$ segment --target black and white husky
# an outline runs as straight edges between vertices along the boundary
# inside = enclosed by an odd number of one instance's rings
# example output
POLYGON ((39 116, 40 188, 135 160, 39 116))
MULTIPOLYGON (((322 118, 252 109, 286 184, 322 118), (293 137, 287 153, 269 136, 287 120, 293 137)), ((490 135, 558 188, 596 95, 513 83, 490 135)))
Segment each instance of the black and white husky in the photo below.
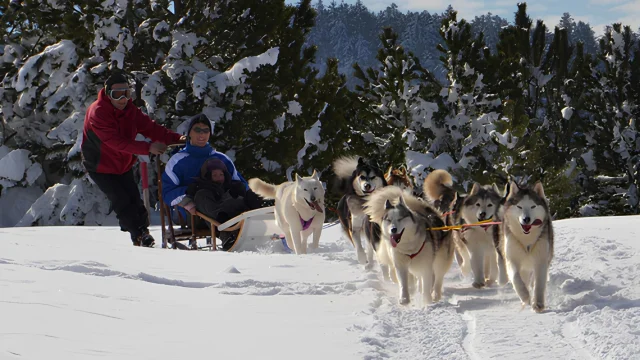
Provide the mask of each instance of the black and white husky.
POLYGON ((364 204, 368 196, 387 185, 385 180, 384 175, 379 166, 371 161, 367 161, 360 157, 341 157, 334 161, 333 166, 333 170, 339 181, 339 190, 343 195, 337 206, 338 215, 343 229, 353 244, 355 248, 358 260, 362 264, 370 264, 373 259, 373 252, 370 251, 368 257, 364 249, 361 237, 361 233, 365 225, 365 220, 366 216, 363 211, 364 204))

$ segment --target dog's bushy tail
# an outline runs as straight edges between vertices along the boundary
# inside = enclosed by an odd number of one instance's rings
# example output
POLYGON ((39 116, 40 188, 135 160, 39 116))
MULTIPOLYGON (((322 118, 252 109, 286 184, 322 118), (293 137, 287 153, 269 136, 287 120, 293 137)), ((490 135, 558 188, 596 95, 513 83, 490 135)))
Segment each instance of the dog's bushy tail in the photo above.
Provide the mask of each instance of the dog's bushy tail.
POLYGON ((337 159, 333 161, 333 170, 337 177, 341 179, 347 178, 351 176, 356 169, 358 165, 358 156, 344 156, 337 159))
POLYGON ((262 197, 266 199, 276 199, 276 186, 272 184, 267 183, 262 180, 258 178, 252 178, 247 181, 251 190, 262 197))
POLYGON ((453 187, 453 179, 450 173, 445 170, 438 169, 430 173, 425 179, 423 185, 423 191, 426 199, 432 202, 442 197, 445 192, 453 187))

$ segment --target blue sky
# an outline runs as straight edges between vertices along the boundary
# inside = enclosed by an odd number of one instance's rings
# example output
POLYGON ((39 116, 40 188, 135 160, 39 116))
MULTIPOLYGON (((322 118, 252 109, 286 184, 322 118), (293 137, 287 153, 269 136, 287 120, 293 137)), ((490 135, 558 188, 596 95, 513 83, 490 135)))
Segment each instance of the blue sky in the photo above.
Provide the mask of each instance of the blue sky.
MULTIPOLYGON (((640 26, 640 0, 536 0, 527 2, 529 16, 535 19, 541 18, 551 28, 556 25, 564 12, 569 12, 576 21, 582 20, 589 23, 597 35, 602 34, 604 26, 616 22, 621 22, 625 25, 630 25, 633 31, 637 31, 640 26)), ((430 12, 442 12, 450 4, 457 10, 459 15, 466 19, 471 20, 476 15, 483 14, 489 12, 503 17, 512 23, 518 0, 394 0, 361 0, 369 9, 376 12, 385 8, 394 1, 401 11, 419 11, 426 10, 430 12)), ((346 3, 354 3, 356 0, 345 0, 346 3)), ((285 0, 290 4, 298 1, 285 0)), ((323 0, 326 5, 331 0, 323 0)), ((312 0, 313 4, 318 0, 312 0)))

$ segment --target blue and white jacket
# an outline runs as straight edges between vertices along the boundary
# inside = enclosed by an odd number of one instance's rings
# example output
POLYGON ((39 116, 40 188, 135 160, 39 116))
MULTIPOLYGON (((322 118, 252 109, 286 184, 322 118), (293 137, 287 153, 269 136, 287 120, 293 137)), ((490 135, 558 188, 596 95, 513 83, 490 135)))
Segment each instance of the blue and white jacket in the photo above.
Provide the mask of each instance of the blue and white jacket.
MULTIPOLYGON (((248 190, 248 183, 238 172, 230 158, 224 154, 216 151, 208 144, 203 147, 196 147, 187 142, 186 146, 181 150, 172 156, 167 163, 161 178, 162 184, 162 194, 164 202, 173 206, 177 205, 184 199, 187 188, 195 179, 200 176, 200 170, 205 161, 214 157, 219 159, 224 162, 233 180, 242 181, 248 190)), ((185 213, 181 207, 180 212, 185 213)))

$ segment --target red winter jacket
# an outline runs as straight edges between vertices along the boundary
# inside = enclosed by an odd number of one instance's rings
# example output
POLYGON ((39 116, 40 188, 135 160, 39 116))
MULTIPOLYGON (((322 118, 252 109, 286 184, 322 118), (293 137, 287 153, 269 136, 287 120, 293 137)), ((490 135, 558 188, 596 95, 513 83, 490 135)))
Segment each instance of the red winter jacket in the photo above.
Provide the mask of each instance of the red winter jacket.
POLYGON ((179 142, 180 135, 154 122, 130 101, 124 110, 116 109, 111 103, 103 87, 98 94, 98 99, 89 106, 86 112, 84 123, 83 136, 81 147, 83 162, 86 170, 92 172, 114 174, 122 174, 130 170, 138 159, 132 155, 149 155, 150 143, 135 140, 137 133, 141 134, 153 141, 171 144, 179 142))

